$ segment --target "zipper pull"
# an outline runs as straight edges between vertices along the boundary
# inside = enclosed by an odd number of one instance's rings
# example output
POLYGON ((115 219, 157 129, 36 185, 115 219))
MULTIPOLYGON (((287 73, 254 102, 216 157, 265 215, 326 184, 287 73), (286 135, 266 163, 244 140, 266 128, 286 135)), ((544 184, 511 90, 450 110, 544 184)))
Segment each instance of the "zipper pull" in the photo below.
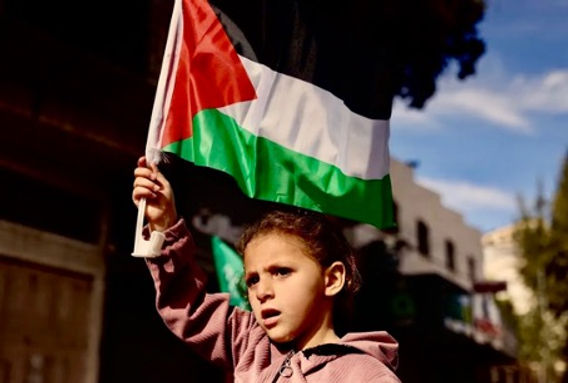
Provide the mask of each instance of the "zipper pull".
POLYGON ((293 370, 291 367, 291 363, 290 358, 294 355, 294 351, 292 350, 287 356, 285 360, 281 366, 279 371, 279 375, 285 378, 290 378, 293 374, 293 370))

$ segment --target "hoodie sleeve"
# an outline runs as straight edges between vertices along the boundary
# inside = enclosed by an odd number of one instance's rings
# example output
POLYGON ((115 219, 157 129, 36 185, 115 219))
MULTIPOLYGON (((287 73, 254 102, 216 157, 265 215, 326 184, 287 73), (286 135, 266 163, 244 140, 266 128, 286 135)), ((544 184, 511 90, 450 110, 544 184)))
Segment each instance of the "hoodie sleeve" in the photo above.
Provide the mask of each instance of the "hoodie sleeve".
POLYGON ((183 219, 181 219, 165 233, 166 240, 160 257, 146 260, 156 288, 156 304, 158 312, 169 329, 192 348, 197 353, 206 359, 228 368, 236 365, 240 352, 247 346, 250 330, 256 323, 251 313, 229 306, 229 294, 206 294, 206 276, 194 259, 195 246, 183 219))

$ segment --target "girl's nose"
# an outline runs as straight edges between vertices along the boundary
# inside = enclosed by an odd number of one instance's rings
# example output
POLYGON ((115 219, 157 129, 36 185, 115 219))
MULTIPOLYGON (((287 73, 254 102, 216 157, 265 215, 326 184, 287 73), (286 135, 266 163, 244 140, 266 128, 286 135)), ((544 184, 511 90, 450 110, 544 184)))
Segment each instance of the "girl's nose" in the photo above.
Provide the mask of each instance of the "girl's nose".
POLYGON ((261 278, 258 283, 256 287, 256 296, 257 298, 261 303, 273 297, 274 297, 274 293, 272 284, 269 278, 261 278))

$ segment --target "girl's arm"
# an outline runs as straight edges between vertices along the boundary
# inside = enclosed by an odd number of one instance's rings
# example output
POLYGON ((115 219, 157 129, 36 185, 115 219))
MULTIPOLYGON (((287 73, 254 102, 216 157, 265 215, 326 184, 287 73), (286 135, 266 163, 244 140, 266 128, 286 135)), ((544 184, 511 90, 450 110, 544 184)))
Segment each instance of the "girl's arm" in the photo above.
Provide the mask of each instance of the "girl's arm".
POLYGON ((228 294, 207 294, 205 290, 206 276, 193 257, 194 245, 183 220, 179 220, 172 228, 165 232, 166 243, 161 257, 146 260, 154 281, 157 293, 156 305, 160 315, 170 330, 190 346, 197 353, 206 359, 229 368, 234 367, 239 356, 248 345, 251 328, 256 327, 252 314, 230 306, 228 294))
POLYGON ((138 166, 134 172, 135 178, 132 197, 137 206, 141 198, 147 198, 146 216, 150 230, 163 231, 166 238, 161 257, 146 260, 154 281, 157 295, 156 300, 157 309, 166 324, 172 332, 194 348, 194 350, 205 358, 228 366, 235 365, 237 357, 247 346, 251 327, 256 324, 251 313, 229 307, 229 298, 227 294, 205 294, 206 276, 198 266, 194 258, 194 245, 190 234, 183 220, 177 218, 173 193, 170 184, 154 165, 148 166, 143 156, 138 161, 138 166))

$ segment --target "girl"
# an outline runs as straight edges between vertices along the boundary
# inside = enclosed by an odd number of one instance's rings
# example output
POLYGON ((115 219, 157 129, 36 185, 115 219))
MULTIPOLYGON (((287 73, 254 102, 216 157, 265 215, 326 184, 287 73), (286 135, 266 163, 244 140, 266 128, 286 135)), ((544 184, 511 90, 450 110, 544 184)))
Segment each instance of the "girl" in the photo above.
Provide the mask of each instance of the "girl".
POLYGON ((205 358, 233 370, 235 382, 366 382, 389 383, 400 382, 392 371, 396 366, 397 343, 386 332, 349 333, 340 338, 337 334, 339 323, 357 286, 356 272, 350 247, 340 232, 334 229, 328 221, 315 213, 295 213, 273 212, 244 232, 238 247, 244 258, 245 276, 252 313, 229 306, 228 294, 206 294, 205 289, 205 276, 193 258, 193 242, 183 219, 178 219, 171 186, 154 165, 148 167, 142 156, 135 171, 133 198, 136 206, 141 198, 147 198, 146 216, 151 230, 163 231, 166 237, 161 257, 146 260, 157 290, 157 309, 169 329, 205 358))

